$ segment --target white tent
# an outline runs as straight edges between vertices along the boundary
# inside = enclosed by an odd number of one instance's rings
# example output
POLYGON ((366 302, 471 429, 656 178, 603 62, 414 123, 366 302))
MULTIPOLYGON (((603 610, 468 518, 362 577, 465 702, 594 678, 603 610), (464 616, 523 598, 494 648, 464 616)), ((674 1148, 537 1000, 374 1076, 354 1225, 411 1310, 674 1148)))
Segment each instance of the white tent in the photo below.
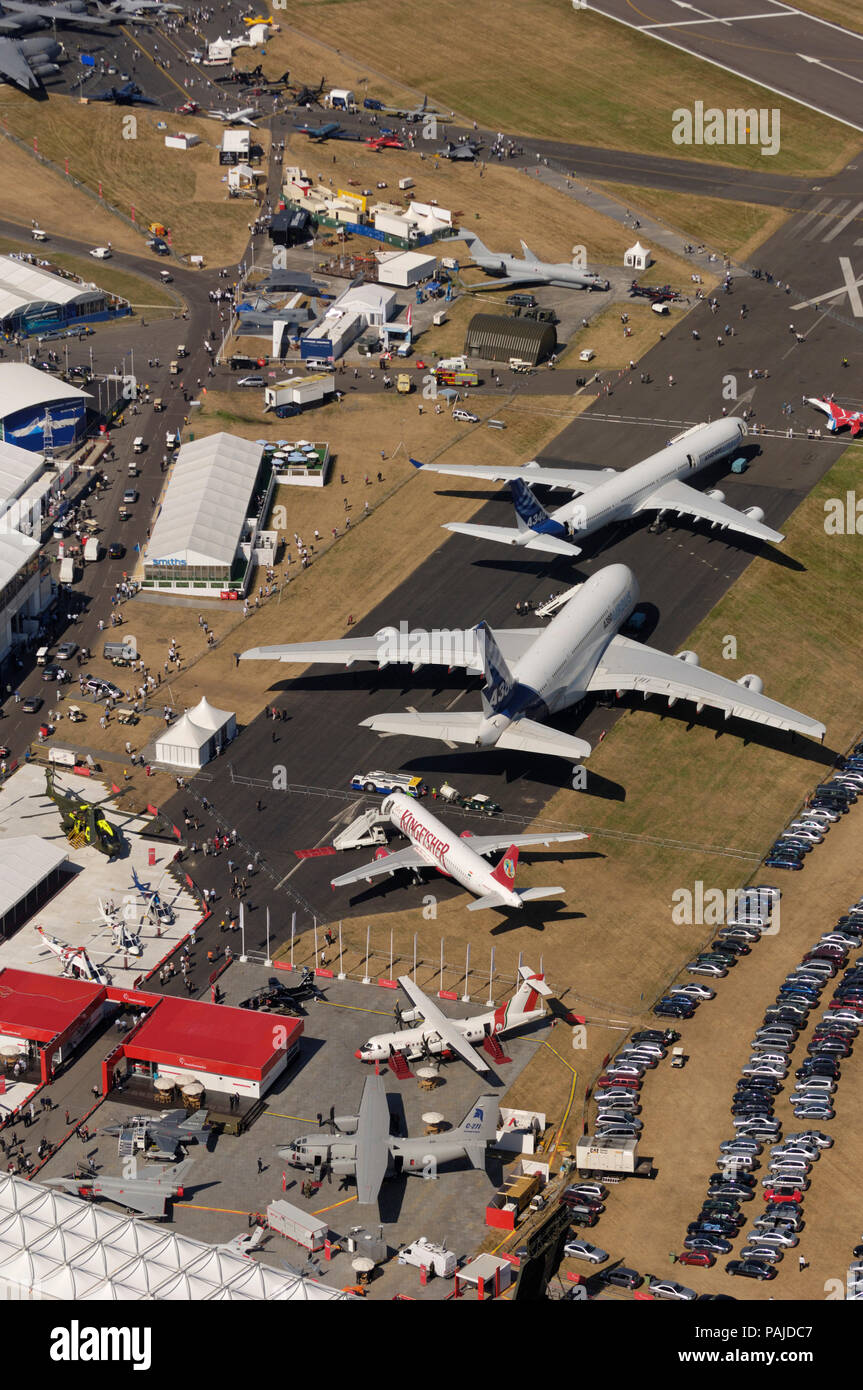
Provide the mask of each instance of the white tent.
POLYGON ((236 1252, 213 1247, 173 1232, 155 1231, 132 1218, 110 1210, 89 1208, 80 1198, 41 1187, 37 1183, 0 1173, 0 1295, 68 1301, 169 1299, 348 1300, 353 1296, 304 1276, 251 1261, 236 1252))
POLYGON ((652 256, 650 250, 642 246, 639 240, 634 245, 625 251, 624 258, 624 267, 632 269, 642 271, 648 268, 652 261, 652 256))
POLYGON ((155 741, 155 760, 170 766, 193 769, 202 767, 221 752, 222 748, 237 735, 235 713, 216 709, 203 696, 198 705, 186 712, 155 741))

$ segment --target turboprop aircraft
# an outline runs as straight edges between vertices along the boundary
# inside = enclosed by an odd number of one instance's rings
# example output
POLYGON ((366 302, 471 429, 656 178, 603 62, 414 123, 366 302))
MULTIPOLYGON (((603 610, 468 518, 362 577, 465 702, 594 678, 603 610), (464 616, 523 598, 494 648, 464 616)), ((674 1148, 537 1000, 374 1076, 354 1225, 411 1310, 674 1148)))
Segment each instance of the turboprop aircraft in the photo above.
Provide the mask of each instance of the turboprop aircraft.
POLYGON ((545 1017, 545 1008, 535 1006, 541 996, 551 998, 553 991, 528 966, 519 966, 522 983, 512 999, 495 1009, 463 1019, 449 1019, 409 976, 399 977, 398 983, 414 1004, 414 1009, 397 1012, 402 1023, 420 1020, 415 1027, 373 1036, 356 1050, 355 1057, 365 1063, 385 1060, 393 1053, 400 1053, 409 1060, 416 1060, 430 1053, 454 1052, 480 1073, 490 1071, 489 1065, 473 1044, 483 1044, 485 1039, 515 1031, 545 1017))

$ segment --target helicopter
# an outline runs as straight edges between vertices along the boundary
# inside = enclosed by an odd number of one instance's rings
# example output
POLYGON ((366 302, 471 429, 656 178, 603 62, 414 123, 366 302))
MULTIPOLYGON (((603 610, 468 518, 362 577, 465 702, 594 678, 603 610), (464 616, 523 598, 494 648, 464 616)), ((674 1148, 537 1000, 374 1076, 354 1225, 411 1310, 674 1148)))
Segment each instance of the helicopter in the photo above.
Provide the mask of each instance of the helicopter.
POLYGON ((123 849, 124 841, 121 832, 103 816, 98 805, 93 805, 74 793, 64 791, 56 787, 52 768, 46 768, 46 795, 59 808, 64 833, 70 841, 75 837, 82 836, 87 844, 91 845, 110 859, 119 856, 123 849))

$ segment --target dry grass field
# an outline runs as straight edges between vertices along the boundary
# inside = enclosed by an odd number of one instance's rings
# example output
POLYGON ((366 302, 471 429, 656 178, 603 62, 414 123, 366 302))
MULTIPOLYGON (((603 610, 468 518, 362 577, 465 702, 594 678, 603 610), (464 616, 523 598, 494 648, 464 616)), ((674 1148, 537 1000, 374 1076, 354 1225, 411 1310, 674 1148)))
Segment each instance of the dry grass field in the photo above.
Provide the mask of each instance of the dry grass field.
MULTIPOLYGON (((535 0, 528 8, 516 0, 501 0, 494 6, 494 21, 451 0, 441 0, 435 7, 391 6, 386 15, 386 48, 380 42, 380 11, 370 0, 298 0, 291 10, 291 24, 268 43, 268 56, 280 70, 292 63, 298 34, 310 45, 304 51, 303 80, 336 77, 335 63, 349 63, 359 75, 351 79, 358 95, 387 96, 381 71, 420 94, 426 92, 441 111, 453 109, 488 128, 612 148, 622 148, 673 156, 693 153, 671 143, 671 112, 701 99, 706 106, 745 107, 763 105, 763 90, 587 11, 576 11, 559 0, 535 0)), ((788 101, 782 104, 783 146, 770 168, 798 173, 841 169, 861 144, 858 134, 788 101)), ((706 162, 760 167, 761 153, 753 146, 704 147, 697 152, 706 162)))
POLYGON ((765 208, 752 204, 731 202, 725 199, 676 193, 628 185, 609 183, 601 186, 638 212, 646 213, 672 228, 727 255, 733 260, 743 263, 750 258, 758 247, 776 233, 792 214, 782 209, 765 208))
MULTIPOLYGON (((3 89, 0 108, 5 128, 29 144, 36 138, 39 153, 63 169, 68 158, 69 173, 95 192, 101 182, 104 199, 129 217, 133 207, 140 226, 159 220, 171 229, 173 248, 180 254, 202 254, 206 261, 220 265, 238 260, 246 245, 250 202, 228 199, 224 170, 219 166, 217 153, 221 128, 208 118, 176 117, 169 129, 183 129, 201 135, 201 144, 187 151, 165 149, 164 132, 157 130, 158 113, 138 109, 132 113, 109 105, 84 105, 72 98, 55 93, 48 102, 36 103, 7 87, 3 89), (124 131, 134 130, 134 138, 124 138, 124 131), (131 117, 136 126, 124 125, 131 117)), ((48 231, 70 231, 68 182, 6 141, 3 153, 12 150, 23 175, 8 200, 4 176, 4 212, 28 223, 35 216, 48 231)), ((118 219, 106 217, 90 199, 78 194, 79 201, 88 203, 89 216, 71 223, 82 240, 93 225, 95 245, 109 237, 116 247, 146 255, 142 240, 118 219)), ((260 129, 257 137, 267 149, 269 133, 260 129)))

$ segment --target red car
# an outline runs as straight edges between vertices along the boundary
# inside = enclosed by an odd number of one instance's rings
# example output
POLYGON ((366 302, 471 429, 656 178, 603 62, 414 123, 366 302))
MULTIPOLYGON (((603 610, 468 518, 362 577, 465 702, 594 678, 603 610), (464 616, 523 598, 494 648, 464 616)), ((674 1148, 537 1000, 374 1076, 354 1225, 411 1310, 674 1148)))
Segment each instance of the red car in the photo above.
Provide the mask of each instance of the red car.
POLYGON ((768 1188, 764 1194, 765 1201, 776 1203, 803 1202, 803 1193, 797 1190, 795 1190, 789 1193, 777 1192, 772 1189, 768 1188))
POLYGON ((598 1080, 596 1084, 598 1089, 602 1089, 620 1086, 632 1089, 639 1089, 641 1084, 639 1079, 632 1077, 627 1077, 607 1076, 603 1075, 598 1080))
POLYGON ((716 1256, 706 1251, 686 1251, 677 1256, 677 1262, 686 1265, 710 1268, 716 1263, 716 1256))

